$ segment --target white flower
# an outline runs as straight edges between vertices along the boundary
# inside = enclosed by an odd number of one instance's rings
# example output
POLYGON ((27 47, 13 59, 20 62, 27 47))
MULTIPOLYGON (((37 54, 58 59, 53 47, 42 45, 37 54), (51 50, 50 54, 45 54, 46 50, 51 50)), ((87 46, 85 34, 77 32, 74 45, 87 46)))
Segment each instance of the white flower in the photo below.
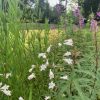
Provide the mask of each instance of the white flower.
POLYGON ((47 67, 47 65, 46 64, 42 64, 40 67, 40 71, 44 71, 47 67))
POLYGON ((46 53, 39 53, 38 58, 42 58, 41 57, 45 59, 46 57, 46 53))
POLYGON ((30 68, 29 71, 31 73, 33 69, 34 68, 30 68))
POLYGON ((5 95, 10 96, 11 96, 11 92, 12 91, 8 90, 4 89, 6 90, 1 90, 5 95))
POLYGON ((6 85, 6 84, 0 88, 2 90, 8 90, 9 86, 10 85, 6 85))
POLYGON ((35 67, 35 65, 33 65, 30 67, 34 69, 35 67))
POLYGON ((2 76, 6 78, 7 80, 10 76, 11 78, 11 73, 7 73, 5 74, 0 74, 0 76, 2 76))
POLYGON ((50 68, 49 75, 50 80, 54 78, 54 74, 51 70, 50 68))
POLYGON ((25 100, 21 97, 19 97, 19 100, 25 100))
POLYGON ((52 45, 50 45, 47 49, 47 53, 50 53, 52 45))
POLYGON ((71 54, 71 52, 67 52, 63 55, 66 56, 70 56, 71 54))
POLYGON ((48 66, 49 64, 48 60, 47 58, 45 65, 48 66))
POLYGON ((66 45, 73 46, 73 40, 71 39, 67 39, 69 40, 65 40, 64 43, 66 45))
POLYGON ((2 82, 0 82, 0 88, 2 86, 2 82))
POLYGON ((10 76, 11 78, 11 73, 6 73, 6 76, 5 76, 7 80, 10 76))
POLYGON ((65 97, 66 96, 63 92, 62 96, 65 97))
POLYGON ((5 95, 10 96, 11 96, 11 92, 12 91, 8 90, 9 89, 9 85, 6 85, 6 83, 3 87, 1 82, 0 86, 1 86, 0 89, 0 91, 2 91, 5 95))
POLYGON ((73 60, 69 58, 65 59, 63 59, 64 61, 70 65, 73 64, 73 60))
POLYGON ((48 100, 52 97, 49 96, 45 96, 44 100, 48 100))
POLYGON ((48 59, 47 59, 45 64, 42 64, 40 67, 40 71, 42 71, 46 70, 46 69, 49 64, 48 59))
POLYGON ((3 74, 0 74, 0 76, 3 76, 3 74))
POLYGON ((49 89, 54 89, 55 85, 55 83, 53 81, 49 83, 49 89))
POLYGON ((58 43, 58 46, 61 47, 63 45, 60 43, 58 43))
POLYGON ((53 62, 52 66, 55 68, 57 67, 53 62))
POLYGON ((32 71, 35 67, 35 65, 32 65, 30 69, 29 68, 29 72, 33 72, 32 71))
POLYGON ((68 80, 68 76, 66 75, 61 77, 60 78, 60 79, 67 80, 68 80))
POLYGON ((33 80, 31 79, 36 78, 35 73, 32 73, 29 77, 28 75, 28 80, 33 80))

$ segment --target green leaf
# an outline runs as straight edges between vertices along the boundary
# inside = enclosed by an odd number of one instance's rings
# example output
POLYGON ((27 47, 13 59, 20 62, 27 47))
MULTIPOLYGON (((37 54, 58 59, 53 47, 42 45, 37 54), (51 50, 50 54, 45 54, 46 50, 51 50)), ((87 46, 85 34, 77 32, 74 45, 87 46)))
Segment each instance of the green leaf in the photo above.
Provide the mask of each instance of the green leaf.
POLYGON ((78 92, 79 96, 80 96, 81 100, 91 100, 87 97, 86 97, 82 91, 80 86, 78 82, 76 81, 74 81, 74 83, 75 87, 78 92))
POLYGON ((81 73, 91 76, 92 78, 96 78, 95 77, 94 73, 89 70, 83 70, 79 69, 81 70, 75 70, 75 72, 81 73))
POLYGON ((30 87, 29 99, 30 100, 32 100, 32 84, 30 87))

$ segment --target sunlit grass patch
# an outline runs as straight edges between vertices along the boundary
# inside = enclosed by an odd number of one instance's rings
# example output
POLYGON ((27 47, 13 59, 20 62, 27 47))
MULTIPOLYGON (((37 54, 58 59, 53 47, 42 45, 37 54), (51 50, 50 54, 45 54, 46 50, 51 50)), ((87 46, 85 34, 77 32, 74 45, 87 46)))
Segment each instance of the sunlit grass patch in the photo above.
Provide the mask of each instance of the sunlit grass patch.
POLYGON ((63 30, 51 29, 47 31, 45 30, 24 30, 22 34, 25 34, 25 43, 26 47, 28 44, 28 40, 29 42, 31 38, 34 42, 35 40, 35 39, 39 37, 41 40, 42 42, 45 37, 46 34, 48 37, 48 41, 50 44, 54 44, 58 42, 61 38, 64 32, 63 30), (34 38, 33 39, 33 37, 34 37, 34 38))

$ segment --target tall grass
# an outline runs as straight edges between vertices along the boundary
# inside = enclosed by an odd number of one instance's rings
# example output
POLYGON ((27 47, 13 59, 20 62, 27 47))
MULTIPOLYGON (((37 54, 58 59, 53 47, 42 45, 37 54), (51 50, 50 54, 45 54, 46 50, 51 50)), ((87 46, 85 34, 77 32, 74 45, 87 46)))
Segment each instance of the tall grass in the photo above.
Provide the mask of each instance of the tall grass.
MULTIPOLYGON (((50 92, 48 89, 48 70, 45 74, 43 71, 43 73, 39 71, 39 67, 42 62, 38 57, 38 54, 42 52, 45 52, 48 46, 50 45, 49 40, 49 27, 47 23, 46 22, 45 27, 43 35, 43 37, 41 33, 42 31, 41 29, 36 32, 34 31, 28 34, 28 29, 25 33, 26 30, 22 30, 20 20, 21 12, 18 7, 18 1, 10 0, 8 0, 9 7, 7 12, 0 10, 0 73, 5 75, 1 76, 0 77, 0 81, 4 84, 8 84, 10 87, 11 92, 11 96, 7 96, 1 92, 0 93, 0 100, 16 100, 21 96, 27 100, 40 100, 44 98, 44 96, 50 92), (28 71, 31 67, 33 64, 37 66, 36 71, 35 69, 37 78, 30 81, 28 79, 29 74, 31 74, 28 71), (6 77, 6 73, 10 73, 12 74, 10 78, 8 79, 4 78, 6 77)), ((53 57, 50 59, 52 62, 54 56, 52 53, 53 57)), ((25 28, 27 29, 27 27, 25 28)))
MULTIPOLYGON (((81 30, 75 31, 72 30, 72 25, 70 22, 70 27, 68 26, 66 31, 63 29, 59 28, 54 30, 50 30, 48 23, 43 24, 45 25, 44 30, 40 29, 32 31, 27 28, 27 26, 23 26, 25 27, 23 28, 27 30, 22 30, 20 19, 21 13, 20 9, 18 7, 18 1, 16 0, 8 0, 9 5, 7 13, 1 10, 0 11, 0 82, 2 82, 2 86, 0 86, 0 100, 16 100, 20 97, 24 98, 24 100, 50 100, 45 98, 45 96, 50 96, 51 100, 67 100, 99 100, 100 98, 100 70, 99 65, 100 67, 99 60, 100 50, 95 50, 98 46, 97 44, 95 45, 92 37, 92 33, 86 28, 81 30), (5 84, 10 85, 9 89, 11 92, 11 96, 7 96, 2 90, 1 92, 1 87, 5 84), (73 39, 74 43, 73 46, 69 43, 71 45, 65 45, 65 39, 68 43, 68 39, 73 39), (47 63, 47 61, 50 63, 46 66, 47 68, 43 71, 41 71, 41 65, 47 63), (51 82, 55 83, 55 85, 53 89, 49 89, 49 83, 51 82), (35 77, 29 80, 28 78, 31 74, 31 73, 35 73, 35 77), (42 53, 45 53, 46 58, 42 58, 38 56, 42 53), (33 64, 35 67, 32 71, 30 74, 29 70, 33 64), (72 53, 66 56, 68 57, 64 57, 64 56, 66 52, 68 52, 72 53), (7 73, 11 73, 11 77, 10 75, 7 79, 7 73), (50 70, 52 71, 51 74, 53 75, 50 75, 50 70), (98 58, 98 65, 96 63, 98 58), (96 70, 96 65, 98 68, 96 70), (53 77, 54 74, 54 79, 53 77), (65 77, 62 76, 67 76, 65 77), (49 78, 52 77, 51 79, 49 78)), ((100 38, 98 33, 96 33, 97 35, 95 38, 96 43, 97 43, 100 44, 99 38, 100 38)))

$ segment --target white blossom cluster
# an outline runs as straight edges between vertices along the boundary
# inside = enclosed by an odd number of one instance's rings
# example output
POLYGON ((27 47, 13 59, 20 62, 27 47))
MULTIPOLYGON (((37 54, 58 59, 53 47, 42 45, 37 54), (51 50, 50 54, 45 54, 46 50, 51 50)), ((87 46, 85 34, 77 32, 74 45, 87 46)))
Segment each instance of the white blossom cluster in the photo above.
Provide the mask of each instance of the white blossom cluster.
POLYGON ((30 69, 29 68, 29 73, 32 73, 28 76, 28 80, 32 80, 33 78, 37 78, 36 77, 35 73, 31 72, 34 70, 35 66, 36 65, 32 65, 30 69))
POLYGON ((7 79, 13 75, 11 73, 7 73, 5 74, 0 74, 0 76, 5 77, 7 79))
MULTIPOLYGON (((47 58, 47 53, 48 55, 51 51, 51 49, 52 45, 50 45, 47 49, 45 53, 39 53, 38 55, 39 60, 40 59, 42 59, 40 58, 45 59, 45 64, 44 62, 41 66, 40 64, 40 71, 45 71, 49 65, 49 62, 47 58)), ((51 67, 49 70, 49 76, 48 74, 49 78, 50 82, 49 81, 48 88, 48 89, 53 90, 54 89, 56 85, 54 81, 55 75, 54 76, 54 71, 51 67)), ((11 91, 9 89, 9 85, 3 85, 1 81, 0 86, 0 91, 4 93, 5 95, 10 96, 11 96, 11 91)), ((63 56, 64 57, 63 60, 64 61, 68 64, 71 65, 73 64, 73 60, 69 57, 71 57, 71 52, 67 51, 63 56)), ((34 70, 36 67, 36 65, 32 65, 28 72, 31 74, 28 76, 28 80, 31 80, 36 78, 36 76, 34 72, 34 70)), ((62 45, 73 46, 73 40, 71 39, 67 39, 69 40, 65 40, 64 43, 58 43, 58 46, 61 47, 62 45)), ((11 73, 7 73, 5 74, 0 74, 0 76, 2 76, 6 78, 7 79, 13 75, 11 73)), ((59 78, 59 79, 68 80, 68 76, 66 75, 64 75, 59 78)), ((47 95, 49 96, 45 96, 44 100, 50 100, 51 98, 51 96, 47 95)), ((24 98, 20 96, 18 99, 19 100, 24 100, 24 98)), ((53 66, 56 66, 54 64, 53 62, 53 66)), ((57 67, 52 67, 55 68, 57 67)))
POLYGON ((22 98, 20 95, 19 100, 24 100, 23 97, 22 98))
POLYGON ((0 91, 4 93, 5 95, 10 96, 11 96, 11 91, 9 89, 9 85, 5 85, 7 84, 3 85, 1 81, 0 86, 0 91))
MULTIPOLYGON (((0 91, 4 93, 5 95, 10 96, 11 96, 11 91, 9 89, 9 85, 5 84, 4 86, 2 82, 0 82, 0 91)), ((0 74, 0 76, 6 78, 7 79, 13 75, 10 73, 6 73, 4 74, 0 74)))
MULTIPOLYGON (((73 60, 69 57, 71 56, 71 52, 67 51, 64 55, 64 56, 63 60, 70 65, 74 64, 73 63, 73 60)), ((73 40, 71 39, 67 39, 69 40, 65 40, 64 43, 64 44, 69 46, 73 46, 73 40)))
MULTIPOLYGON (((39 53, 38 56, 39 59, 42 59, 46 62, 42 64, 40 66, 40 71, 45 71, 49 65, 49 61, 47 57, 47 53, 48 55, 51 51, 52 45, 51 45, 47 48, 46 52, 42 53, 39 53)), ((49 76, 48 74, 49 78, 50 82, 49 81, 48 88, 49 89, 53 91, 53 89, 54 89, 56 85, 54 81, 55 76, 54 71, 52 68, 56 68, 57 67, 53 67, 49 69, 49 76)), ((71 52, 67 51, 68 52, 64 53, 63 57, 63 61, 67 63, 68 65, 72 65, 73 64, 73 60, 71 58, 71 54, 72 56, 71 52)), ((58 47, 62 47, 62 45, 69 46, 73 46, 73 40, 72 39, 68 39, 63 42, 65 43, 58 43, 58 47)), ((30 73, 32 74, 28 76, 28 80, 32 80, 33 78, 37 78, 36 77, 35 73, 33 73, 35 66, 36 65, 32 65, 30 69, 29 68, 29 73, 30 73)), ((61 75, 59 79, 64 80, 68 80, 68 75, 63 75, 62 77, 61 75)), ((44 99, 45 100, 50 100, 51 98, 51 96, 50 95, 46 95, 44 99)), ((24 100, 23 98, 21 99, 21 96, 19 100, 24 100)), ((54 64, 53 62, 53 66, 56 66, 54 64)))

